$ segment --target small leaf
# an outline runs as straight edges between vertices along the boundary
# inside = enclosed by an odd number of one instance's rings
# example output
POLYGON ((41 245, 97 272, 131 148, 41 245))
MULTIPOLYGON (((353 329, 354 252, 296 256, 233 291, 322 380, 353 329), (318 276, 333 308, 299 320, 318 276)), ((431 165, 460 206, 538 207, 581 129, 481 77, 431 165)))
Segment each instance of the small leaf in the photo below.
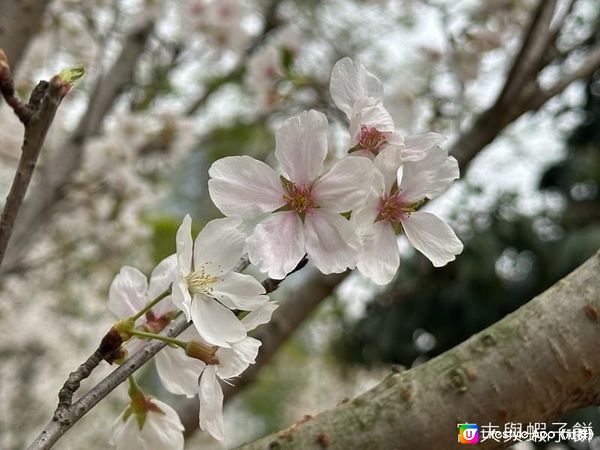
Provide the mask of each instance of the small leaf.
POLYGON ((62 70, 57 76, 63 82, 72 85, 77 81, 84 76, 85 72, 84 66, 77 66, 71 68, 62 70))

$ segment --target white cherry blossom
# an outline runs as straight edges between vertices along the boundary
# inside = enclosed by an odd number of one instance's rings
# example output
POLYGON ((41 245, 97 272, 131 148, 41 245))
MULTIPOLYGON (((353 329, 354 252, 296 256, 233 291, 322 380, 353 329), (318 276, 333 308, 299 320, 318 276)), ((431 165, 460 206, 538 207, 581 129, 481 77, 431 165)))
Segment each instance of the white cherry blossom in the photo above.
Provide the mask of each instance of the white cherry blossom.
MULTIPOLYGON (((215 439, 223 440, 223 416, 222 412, 223 398, 223 392, 219 380, 230 380, 240 375, 249 365, 254 363, 261 342, 251 337, 246 337, 236 342, 232 343, 230 348, 212 346, 205 342, 194 328, 189 328, 179 336, 179 340, 190 341, 195 343, 188 347, 188 353, 195 357, 188 356, 182 348, 166 348, 156 355, 156 367, 161 381, 167 390, 175 394, 192 397, 199 393, 200 407, 199 422, 202 429, 210 433, 215 439)), ((240 320, 248 332, 260 324, 268 322, 277 305, 269 301, 240 320)))
POLYGON ((137 415, 130 406, 115 421, 112 428, 112 436, 109 443, 118 450, 184 450, 183 426, 175 410, 165 403, 153 398, 146 397, 139 401, 143 403, 142 407, 145 413, 141 426, 137 415))
POLYGON ((241 230, 242 220, 229 218, 217 219, 209 222, 198 235, 194 244, 192 240, 190 215, 186 215, 176 235, 177 258, 178 268, 173 285, 172 299, 175 305, 184 312, 188 320, 192 320, 200 336, 209 344, 229 348, 230 343, 238 341, 246 336, 246 329, 231 310, 235 309, 249 311, 256 309, 268 300, 262 285, 250 275, 242 274, 233 271, 243 254, 246 235, 241 230))
POLYGON ((351 59, 346 57, 338 61, 333 68, 330 83, 330 92, 337 107, 346 114, 350 122, 351 148, 351 155, 368 157, 372 159, 385 149, 392 147, 402 161, 417 161, 425 158, 429 150, 439 144, 445 139, 442 135, 433 132, 404 138, 396 129, 393 119, 383 104, 383 87, 379 79, 371 73, 360 63, 356 63, 351 59))
MULTIPOLYGON (((149 284, 145 275, 136 268, 128 266, 123 267, 113 280, 109 290, 109 310, 120 319, 125 319, 134 315, 145 307, 147 303, 151 301, 167 290, 175 277, 177 268, 176 255, 171 255, 160 262, 152 272, 149 284)), ((172 296, 168 295, 143 316, 136 320, 135 327, 144 329, 151 332, 158 333, 167 325, 175 308, 171 300, 172 296)), ((134 338, 126 342, 125 348, 129 354, 133 354, 143 346, 143 341, 134 338)))
POLYGON ((413 162, 406 162, 401 166, 391 152, 382 152, 375 158, 374 165, 379 172, 376 183, 376 194, 371 197, 363 209, 352 215, 351 220, 361 238, 362 249, 357 266, 360 272, 378 284, 387 284, 392 280, 400 264, 400 257, 396 234, 400 229, 405 234, 412 246, 422 253, 438 268, 453 260, 463 250, 463 245, 449 225, 431 213, 417 210, 426 199, 432 199, 444 192, 459 175, 458 162, 441 149, 432 149, 424 160, 413 162))
POLYGON ((322 113, 312 110, 287 119, 277 132, 275 155, 281 166, 282 172, 281 176, 266 164, 247 156, 235 156, 223 158, 215 162, 209 170, 209 193, 214 203, 224 215, 244 219, 262 219, 246 242, 250 261, 272 278, 281 279, 294 269, 305 253, 322 273, 338 273, 356 265, 356 255, 359 245, 356 235, 349 223, 341 214, 359 208, 369 192, 373 170, 371 162, 363 158, 345 158, 336 162, 328 171, 324 172, 324 162, 327 155, 327 119, 322 113))

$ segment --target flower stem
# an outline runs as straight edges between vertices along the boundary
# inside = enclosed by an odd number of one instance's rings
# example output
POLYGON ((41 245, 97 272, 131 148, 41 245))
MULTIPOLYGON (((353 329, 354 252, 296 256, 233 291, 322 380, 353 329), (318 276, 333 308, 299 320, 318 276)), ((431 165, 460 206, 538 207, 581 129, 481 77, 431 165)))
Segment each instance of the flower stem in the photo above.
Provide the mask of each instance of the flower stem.
POLYGON ((186 342, 165 336, 149 332, 142 331, 133 329, 129 331, 130 335, 146 339, 154 339, 158 340, 186 349, 187 345, 186 342))
POLYGON ((144 308, 139 311, 134 315, 131 318, 134 322, 139 318, 143 316, 144 314, 150 310, 157 304, 171 293, 171 289, 170 287, 150 302, 145 305, 144 308))

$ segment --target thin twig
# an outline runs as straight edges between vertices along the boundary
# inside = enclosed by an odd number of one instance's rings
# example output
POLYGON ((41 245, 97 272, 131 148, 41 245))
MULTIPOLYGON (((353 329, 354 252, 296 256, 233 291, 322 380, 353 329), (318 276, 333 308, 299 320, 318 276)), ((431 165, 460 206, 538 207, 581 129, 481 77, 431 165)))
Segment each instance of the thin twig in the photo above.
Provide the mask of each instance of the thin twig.
POLYGON ((59 76, 55 76, 50 82, 42 81, 34 88, 26 105, 16 94, 10 68, 4 52, 0 49, 0 92, 25 127, 21 156, 15 175, 0 218, 0 264, 2 263, 14 226, 18 214, 29 186, 37 161, 45 140, 47 132, 53 121, 57 110, 62 100, 70 88, 69 84, 59 76))

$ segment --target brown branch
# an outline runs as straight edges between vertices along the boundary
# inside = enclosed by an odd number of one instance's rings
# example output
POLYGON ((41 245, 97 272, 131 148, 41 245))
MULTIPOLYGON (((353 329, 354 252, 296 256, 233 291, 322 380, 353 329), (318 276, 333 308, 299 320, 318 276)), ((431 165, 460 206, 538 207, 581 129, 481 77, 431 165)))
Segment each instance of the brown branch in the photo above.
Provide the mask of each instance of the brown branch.
POLYGON ((0 49, 0 90, 5 99, 25 126, 24 138, 19 163, 0 218, 0 264, 2 264, 8 244, 12 235, 14 225, 27 191, 48 131, 54 119, 57 110, 64 97, 70 88, 70 81, 67 81, 60 76, 54 76, 50 82, 42 81, 34 88, 26 105, 16 96, 10 68, 4 52, 0 49))
POLYGON ((82 149, 87 139, 99 133, 102 122, 116 100, 132 80, 139 55, 143 52, 146 43, 153 29, 153 23, 146 23, 131 32, 126 38, 120 54, 104 76, 98 79, 90 97, 88 108, 73 133, 65 143, 59 147, 55 155, 47 161, 44 168, 39 175, 39 181, 31 193, 15 226, 14 238, 8 248, 6 261, 9 267, 15 266, 32 242, 30 236, 38 230, 40 226, 47 223, 54 206, 63 198, 66 188, 82 161, 82 149))
MULTIPOLYGON (((430 450, 436 448, 456 448, 457 424, 467 422, 502 426, 507 423, 546 422, 576 408, 600 404, 600 361, 597 344, 600 336, 600 251, 568 276, 515 312, 454 348, 411 370, 391 374, 374 388, 352 400, 250 444, 242 445, 238 450, 297 449, 345 449, 349 448, 430 450)), ((479 444, 479 448, 502 448, 508 444, 489 440, 479 444)))
POLYGON ((510 68, 504 85, 496 103, 499 108, 504 107, 512 101, 521 89, 533 79, 535 79, 537 74, 541 67, 543 59, 552 38, 558 30, 549 28, 556 8, 556 0, 539 0, 538 6, 532 17, 531 22, 527 29, 520 48, 510 68))

